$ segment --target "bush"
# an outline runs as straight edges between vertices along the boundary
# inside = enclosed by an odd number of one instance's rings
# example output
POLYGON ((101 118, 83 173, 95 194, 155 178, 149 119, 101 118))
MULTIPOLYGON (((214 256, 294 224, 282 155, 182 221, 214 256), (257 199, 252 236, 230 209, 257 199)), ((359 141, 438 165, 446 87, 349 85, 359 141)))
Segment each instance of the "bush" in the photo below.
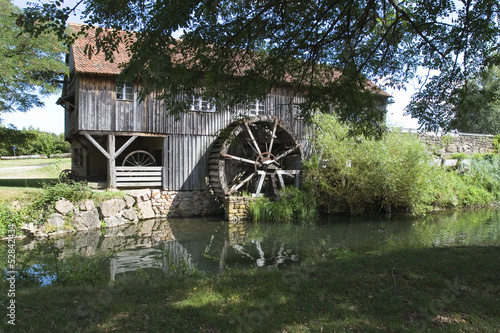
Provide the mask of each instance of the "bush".
POLYGON ((64 138, 64 134, 58 134, 43 132, 35 129, 31 127, 27 129, 20 130, 3 126, 0 126, 0 156, 13 156, 12 146, 16 146, 16 155, 33 155, 37 154, 50 155, 60 153, 67 153, 71 152, 71 146, 64 138))
POLYGON ((493 139, 493 142, 494 152, 498 154, 499 152, 500 154, 500 135, 496 135, 493 139))
POLYGON ((16 210, 6 203, 0 201, 0 238, 7 237, 8 235, 8 231, 13 225, 16 230, 20 228, 23 223, 23 213, 16 210))
POLYGON ((420 142, 417 137, 411 134, 395 133, 386 133, 381 140, 376 140, 349 136, 349 130, 348 126, 340 124, 334 116, 324 115, 315 119, 319 129, 316 138, 315 146, 322 159, 327 160, 326 167, 309 172, 307 186, 316 197, 323 211, 330 213, 338 213, 361 214, 372 212, 383 212, 406 211, 417 213, 424 211, 432 200, 430 188, 431 167, 429 154, 424 143, 420 142))
POLYGON ((306 183, 308 189, 316 198, 321 211, 331 214, 347 213, 352 214, 407 212, 419 214, 435 208, 470 207, 484 206, 500 199, 500 158, 491 155, 481 160, 473 161, 469 171, 461 174, 432 165, 427 147, 415 135, 395 132, 386 133, 380 140, 349 136, 349 127, 339 123, 334 116, 322 115, 315 120, 318 127, 315 144, 317 154, 309 165, 318 167, 309 171, 306 183), (321 169, 319 160, 327 161, 321 169))

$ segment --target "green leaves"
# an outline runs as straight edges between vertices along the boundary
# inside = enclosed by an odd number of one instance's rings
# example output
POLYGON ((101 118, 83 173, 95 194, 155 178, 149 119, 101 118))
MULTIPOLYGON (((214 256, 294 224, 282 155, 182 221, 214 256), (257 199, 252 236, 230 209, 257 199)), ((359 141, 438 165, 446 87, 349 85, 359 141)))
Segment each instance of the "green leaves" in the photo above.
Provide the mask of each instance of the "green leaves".
POLYGON ((41 35, 37 38, 32 38, 29 34, 24 34, 17 24, 18 18, 21 13, 19 9, 11 4, 9 0, 0 0, 2 8, 0 15, 0 65, 0 112, 26 111, 34 107, 44 106, 39 95, 46 95, 58 92, 59 86, 57 80, 61 80, 62 76, 66 71, 62 56, 64 49, 54 36, 45 34, 41 35))
POLYGON ((348 127, 339 123, 335 117, 323 115, 315 120, 319 130, 315 146, 324 162, 325 166, 309 173, 308 182, 310 189, 310 193, 314 193, 323 210, 329 213, 367 214, 373 212, 384 212, 409 211, 413 213, 421 213, 433 201, 432 176, 429 158, 425 145, 416 138, 408 134, 398 133, 388 133, 380 140, 367 139, 361 136, 356 137, 350 136, 348 127))
MULTIPOLYGON (((454 91, 483 66, 486 60, 498 47, 500 4, 494 0, 451 1, 335 0, 305 1, 285 0, 279 1, 191 0, 184 1, 114 0, 82 0, 83 14, 89 24, 97 24, 103 27, 133 31, 135 39, 126 46, 132 57, 122 76, 130 81, 139 78, 143 85, 143 96, 158 90, 165 91, 159 95, 174 113, 184 110, 178 97, 204 88, 204 97, 219 99, 221 104, 230 106, 265 95, 273 88, 288 85, 307 99, 304 107, 306 118, 318 110, 328 110, 333 105, 340 119, 355 124, 354 128, 361 132, 380 135, 384 111, 381 107, 386 98, 366 80, 381 82, 387 87, 400 88, 416 76, 417 69, 422 68, 437 74, 415 98, 415 104, 406 111, 419 120, 425 129, 448 128, 456 116, 456 111, 443 105, 454 103, 454 91), (182 43, 173 38, 174 33, 182 33, 182 43)), ((27 30, 40 34, 45 29, 54 30, 70 43, 73 36, 64 36, 64 23, 74 8, 64 8, 56 2, 26 9, 23 21, 27 30)), ((101 34, 100 47, 111 59, 121 37, 108 31, 101 34)))

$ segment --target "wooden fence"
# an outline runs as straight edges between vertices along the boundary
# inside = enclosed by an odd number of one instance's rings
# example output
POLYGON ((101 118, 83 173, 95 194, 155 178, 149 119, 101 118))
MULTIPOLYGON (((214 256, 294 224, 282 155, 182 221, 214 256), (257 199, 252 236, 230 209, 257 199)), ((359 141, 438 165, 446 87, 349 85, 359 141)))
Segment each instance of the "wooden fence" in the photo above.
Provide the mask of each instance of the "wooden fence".
POLYGON ((125 166, 116 167, 116 181, 117 187, 127 188, 130 187, 139 187, 143 188, 150 187, 162 187, 162 166, 143 167, 125 166))

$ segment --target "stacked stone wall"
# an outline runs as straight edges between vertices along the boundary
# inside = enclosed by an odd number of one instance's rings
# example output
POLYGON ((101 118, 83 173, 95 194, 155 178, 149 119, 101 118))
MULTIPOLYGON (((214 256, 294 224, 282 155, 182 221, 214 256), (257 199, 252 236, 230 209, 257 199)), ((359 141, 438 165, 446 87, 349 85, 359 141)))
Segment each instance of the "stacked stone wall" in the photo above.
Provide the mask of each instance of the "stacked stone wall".
POLYGON ((226 207, 225 212, 225 216, 227 220, 231 221, 246 220, 250 218, 249 211, 249 203, 256 198, 248 197, 242 197, 230 196, 226 198, 225 207, 226 207))
POLYGON ((427 144, 434 154, 444 158, 448 157, 455 153, 462 153, 467 155, 471 155, 477 153, 494 153, 493 136, 489 135, 454 134, 448 134, 440 135, 425 133, 419 133, 418 138, 427 144))
POLYGON ((77 203, 73 203, 65 199, 61 199, 54 204, 54 212, 48 217, 46 228, 42 229, 31 223, 23 227, 24 231, 35 236, 46 236, 48 232, 58 234, 67 232, 88 230, 113 227, 131 223, 136 223, 141 220, 163 217, 223 216, 224 210, 222 206, 210 191, 163 191, 155 189, 127 190, 124 198, 117 198, 105 201, 96 206, 92 200, 87 200, 77 203))

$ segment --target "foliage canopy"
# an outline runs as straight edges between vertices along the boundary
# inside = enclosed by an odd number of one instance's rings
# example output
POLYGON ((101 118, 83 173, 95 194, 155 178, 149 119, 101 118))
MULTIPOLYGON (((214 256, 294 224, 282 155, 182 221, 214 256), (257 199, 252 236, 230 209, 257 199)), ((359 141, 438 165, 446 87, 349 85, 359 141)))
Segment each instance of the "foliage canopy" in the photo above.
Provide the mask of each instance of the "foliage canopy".
POLYGON ((71 152, 71 146, 64 138, 64 134, 58 134, 44 132, 31 128, 19 130, 15 128, 0 126, 0 156, 9 156, 13 155, 13 147, 16 146, 16 155, 27 155, 42 154, 48 156, 54 154, 71 152))
MULTIPOLYGON (((498 23, 499 3, 494 0, 450 0, 432 1, 360 0, 280 1, 190 0, 183 1, 125 0, 81 0, 77 6, 81 4, 86 23, 108 28, 131 31, 130 35, 119 35, 115 30, 99 29, 98 50, 89 49, 89 54, 98 51, 106 52, 110 59, 119 42, 125 42, 132 56, 131 62, 124 67, 123 80, 140 77, 146 94, 161 86, 167 107, 177 111, 186 109, 175 97, 202 89, 204 96, 225 104, 234 104, 261 96, 277 85, 290 82, 307 100, 302 109, 306 117, 318 109, 325 110, 327 105, 335 105, 339 120, 372 127, 383 121, 374 92, 366 82, 367 78, 385 87, 402 88, 409 80, 415 78, 417 69, 422 68, 442 73, 428 80, 426 87, 416 97, 414 107, 407 109, 411 115, 420 119, 420 124, 427 129, 447 128, 455 115, 453 110, 435 107, 450 98, 450 92, 463 85, 467 78, 482 68, 498 45, 499 27, 498 23), (182 31, 181 41, 173 37, 177 31, 182 31)), ((64 25, 75 8, 65 7, 58 1, 26 9, 21 19, 26 29, 37 34, 47 27, 55 30, 70 43, 73 37, 65 35, 64 25), (51 22, 35 26, 34 22, 51 22)))
POLYGON ((453 122, 452 127, 460 132, 471 133, 490 134, 494 135, 500 133, 500 67, 497 65, 491 65, 486 68, 476 76, 468 80, 466 84, 462 88, 457 90, 457 102, 455 106, 456 117, 453 122))
POLYGON ((60 85, 57 81, 61 79, 66 70, 62 57, 64 50, 63 44, 57 40, 57 36, 53 34, 42 34, 37 38, 33 38, 29 34, 23 33, 22 28, 16 25, 16 20, 22 12, 8 0, 0 0, 1 7, 0 16, 0 57, 1 61, 0 70, 0 113, 19 111, 23 112, 35 107, 43 106, 43 102, 39 97, 57 92, 60 85))

